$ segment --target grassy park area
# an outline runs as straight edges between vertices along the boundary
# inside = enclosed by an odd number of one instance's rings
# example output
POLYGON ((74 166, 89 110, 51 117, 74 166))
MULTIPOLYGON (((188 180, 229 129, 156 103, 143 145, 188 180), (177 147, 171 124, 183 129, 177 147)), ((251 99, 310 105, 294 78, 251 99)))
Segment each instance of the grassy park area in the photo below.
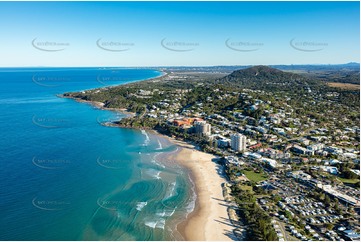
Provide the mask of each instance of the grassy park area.
POLYGON ((256 182, 256 183, 267 179, 267 178, 264 174, 255 172, 254 171, 250 171, 244 170, 243 172, 249 180, 256 182))

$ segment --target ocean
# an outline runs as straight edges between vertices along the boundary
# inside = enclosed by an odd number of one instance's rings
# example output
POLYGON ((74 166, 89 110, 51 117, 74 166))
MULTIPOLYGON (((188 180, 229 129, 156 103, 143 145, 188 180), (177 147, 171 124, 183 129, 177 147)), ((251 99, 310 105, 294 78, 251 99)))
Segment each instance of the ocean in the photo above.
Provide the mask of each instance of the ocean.
POLYGON ((61 93, 122 84, 160 76, 159 71, 143 69, 106 68, 0 68, 0 160, 1 164, 0 175, 0 240, 178 240, 183 238, 176 230, 176 226, 194 207, 194 195, 193 188, 186 170, 173 161, 167 159, 167 154, 177 151, 177 147, 165 139, 147 131, 107 127, 100 124, 105 121, 115 120, 125 116, 120 113, 98 109, 86 103, 80 103, 73 100, 57 97, 61 93))

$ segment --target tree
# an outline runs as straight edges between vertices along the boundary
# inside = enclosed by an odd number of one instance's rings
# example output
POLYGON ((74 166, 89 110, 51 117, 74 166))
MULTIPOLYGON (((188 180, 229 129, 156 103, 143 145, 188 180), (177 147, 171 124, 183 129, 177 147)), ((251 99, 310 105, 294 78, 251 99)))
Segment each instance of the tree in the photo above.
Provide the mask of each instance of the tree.
POLYGON ((329 222, 326 226, 328 230, 332 230, 334 226, 334 225, 330 223, 329 222))
POLYGON ((358 177, 359 176, 350 170, 348 169, 346 170, 342 173, 342 174, 344 178, 349 179, 357 179, 358 177))
POLYGON ((324 201, 326 206, 329 207, 331 203, 331 200, 329 196, 327 195, 325 195, 325 200, 324 201))

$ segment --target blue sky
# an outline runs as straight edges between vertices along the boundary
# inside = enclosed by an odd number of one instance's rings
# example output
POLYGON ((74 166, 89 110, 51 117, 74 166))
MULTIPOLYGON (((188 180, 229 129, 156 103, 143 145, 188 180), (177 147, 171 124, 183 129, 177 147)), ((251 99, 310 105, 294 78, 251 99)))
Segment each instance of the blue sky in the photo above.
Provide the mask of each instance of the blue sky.
POLYGON ((0 28, 1 32, 0 47, 0 66, 132 66, 187 66, 281 64, 332 64, 352 62, 360 62, 360 47, 359 2, 177 2, 0 2, 0 28))

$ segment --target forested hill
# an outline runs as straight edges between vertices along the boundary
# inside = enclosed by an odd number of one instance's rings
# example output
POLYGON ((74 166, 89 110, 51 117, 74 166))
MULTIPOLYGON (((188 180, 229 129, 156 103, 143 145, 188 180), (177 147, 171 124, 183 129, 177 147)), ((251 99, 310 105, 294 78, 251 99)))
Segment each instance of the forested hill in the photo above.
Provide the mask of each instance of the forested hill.
POLYGON ((215 83, 220 84, 225 84, 238 87, 245 88, 263 90, 269 91, 273 89, 278 90, 286 90, 288 91, 292 89, 303 90, 311 86, 319 86, 323 84, 313 80, 300 75, 294 73, 286 72, 273 68, 266 66, 255 66, 249 68, 235 71, 228 75, 215 81, 215 83))

